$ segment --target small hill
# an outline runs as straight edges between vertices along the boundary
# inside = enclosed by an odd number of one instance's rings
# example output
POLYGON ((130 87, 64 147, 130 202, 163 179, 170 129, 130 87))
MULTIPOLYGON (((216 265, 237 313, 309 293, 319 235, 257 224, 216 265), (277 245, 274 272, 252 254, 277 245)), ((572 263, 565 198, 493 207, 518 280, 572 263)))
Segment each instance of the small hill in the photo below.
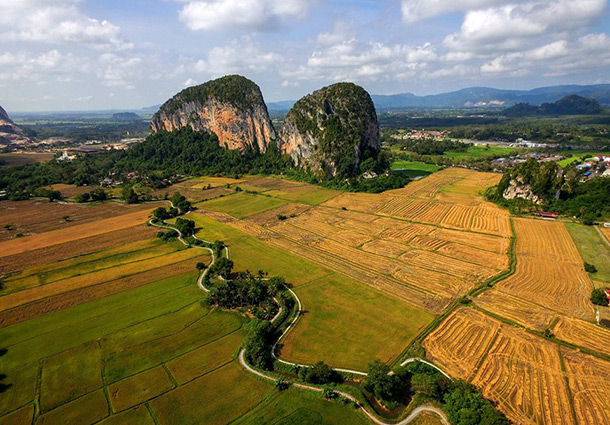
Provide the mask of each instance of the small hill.
POLYGON ((504 110, 503 114, 510 117, 515 117, 534 116, 538 115, 542 116, 567 115, 585 115, 598 114, 602 112, 602 108, 600 104, 597 100, 576 95, 568 95, 557 101, 552 103, 545 103, 539 106, 536 106, 525 103, 520 103, 504 110))
POLYGON ((338 83, 318 90, 298 101, 287 115, 280 135, 282 151, 291 155, 297 165, 316 174, 338 176, 351 176, 357 174, 361 159, 366 149, 379 150, 381 144, 376 111, 371 97, 363 88, 352 83, 338 83))
POLYGON ((138 114, 131 112, 120 112, 122 113, 117 113, 113 114, 112 119, 116 121, 138 121, 142 120, 142 116, 141 118, 138 114))
POLYGON ((221 146, 226 146, 230 149, 237 149, 243 151, 250 148, 258 149, 262 152, 266 151, 268 144, 276 138, 262 94, 258 85, 242 76, 230 75, 196 86, 185 89, 166 102, 152 118, 151 125, 153 133, 161 131, 174 131, 185 127, 189 127, 196 131, 206 131, 215 133, 221 146))
POLYGON ((28 137, 27 137, 23 129, 14 124, 4 109, 0 105, 0 145, 28 145, 33 141, 28 137))

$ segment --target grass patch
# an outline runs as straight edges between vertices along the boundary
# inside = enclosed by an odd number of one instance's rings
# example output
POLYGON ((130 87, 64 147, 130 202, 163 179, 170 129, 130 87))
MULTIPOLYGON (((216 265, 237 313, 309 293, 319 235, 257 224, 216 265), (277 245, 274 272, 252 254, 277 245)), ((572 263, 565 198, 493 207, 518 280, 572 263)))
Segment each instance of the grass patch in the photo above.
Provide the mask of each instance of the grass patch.
POLYGON ((595 273, 589 273, 591 279, 610 283, 610 249, 603 239, 595 227, 582 225, 577 223, 566 223, 567 228, 574 241, 581 256, 585 262, 595 265, 598 271, 595 273))
POLYGON ((291 388, 285 391, 273 393, 270 397, 254 409, 235 421, 234 425, 305 425, 314 424, 337 425, 368 424, 362 414, 349 405, 343 405, 338 402, 330 402, 322 398, 321 394, 291 388))
POLYGON ((321 204, 337 196, 343 192, 335 190, 322 188, 317 186, 313 186, 307 185, 307 186, 295 188, 294 190, 272 190, 264 193, 267 195, 282 199, 309 205, 316 206, 321 204))
POLYGON ((443 156, 453 159, 479 159, 498 155, 502 156, 509 155, 519 150, 518 149, 506 147, 492 146, 494 145, 486 146, 477 146, 470 146, 466 152, 459 152, 447 151, 443 156))
POLYGON ((270 384, 260 381, 244 370, 238 364, 232 363, 161 396, 150 402, 151 408, 160 423, 167 424, 194 424, 217 425, 229 423, 257 405, 273 388, 270 384))
POLYGON ((337 274, 333 274, 297 289, 297 293, 303 304, 304 314, 299 323, 283 341, 282 356, 292 362, 311 364, 322 359, 333 367, 352 368, 364 371, 369 363, 378 358, 388 363, 396 359, 410 342, 434 319, 433 315, 392 298, 368 286, 337 274))
POLYGON ((37 362, 27 365, 16 370, 6 368, 3 361, 2 373, 8 376, 2 382, 3 385, 10 385, 0 396, 0 415, 10 412, 32 401, 35 398, 39 366, 37 362))
POLYGON ((242 192, 237 194, 215 199, 197 204, 199 208, 228 214, 236 218, 241 219, 281 206, 289 202, 275 198, 242 192))
POLYGON ((149 400, 166 392, 174 388, 172 381, 163 367, 158 367, 135 375, 118 382, 108 387, 108 392, 113 411, 119 412, 149 400))
POLYGON ((102 363, 101 355, 98 344, 94 341, 56 355, 45 360, 43 364, 40 394, 40 405, 42 412, 47 411, 90 392, 102 387, 101 371, 102 363))
POLYGON ((411 177, 426 176, 435 172, 439 171, 441 167, 433 164, 427 164, 422 162, 399 160, 392 163, 392 170, 401 172, 411 177))

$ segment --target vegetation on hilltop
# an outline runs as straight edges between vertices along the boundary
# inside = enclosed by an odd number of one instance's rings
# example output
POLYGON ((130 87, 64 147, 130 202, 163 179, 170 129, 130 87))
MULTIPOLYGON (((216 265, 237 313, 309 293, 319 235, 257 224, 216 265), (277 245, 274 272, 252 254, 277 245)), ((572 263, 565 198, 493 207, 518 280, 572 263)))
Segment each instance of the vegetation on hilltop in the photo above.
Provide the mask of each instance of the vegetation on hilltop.
POLYGON ((190 87, 182 91, 166 102, 155 116, 156 118, 161 112, 170 115, 181 108, 184 104, 194 102, 200 102, 208 98, 214 98, 220 102, 224 103, 228 103, 240 110, 248 110, 258 105, 264 105, 263 98, 259 87, 252 81, 242 76, 236 75, 229 75, 205 83, 197 86, 190 87))
POLYGON ((373 147, 379 142, 379 136, 376 111, 370 96, 363 88, 352 83, 339 83, 321 89, 301 99, 295 104, 286 117, 283 130, 284 135, 290 131, 291 124, 295 126, 297 131, 304 137, 310 137, 318 142, 313 147, 312 156, 326 174, 345 176, 354 176, 359 174, 358 164, 365 149, 373 147), (329 172, 332 163, 334 173, 329 172))

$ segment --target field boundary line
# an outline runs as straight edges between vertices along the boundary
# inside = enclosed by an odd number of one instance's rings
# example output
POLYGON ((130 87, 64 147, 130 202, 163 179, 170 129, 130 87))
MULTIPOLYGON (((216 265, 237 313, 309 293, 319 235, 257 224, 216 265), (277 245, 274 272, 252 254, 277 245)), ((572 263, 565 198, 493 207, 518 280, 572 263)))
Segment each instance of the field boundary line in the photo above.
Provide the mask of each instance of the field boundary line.
POLYGON ((565 367, 565 364, 561 348, 561 344, 557 344, 558 355, 560 363, 560 367, 563 375, 567 393, 570 405, 570 408, 573 418, 575 424, 579 424, 578 418, 575 407, 574 402, 574 398, 570 386, 569 377, 565 367))

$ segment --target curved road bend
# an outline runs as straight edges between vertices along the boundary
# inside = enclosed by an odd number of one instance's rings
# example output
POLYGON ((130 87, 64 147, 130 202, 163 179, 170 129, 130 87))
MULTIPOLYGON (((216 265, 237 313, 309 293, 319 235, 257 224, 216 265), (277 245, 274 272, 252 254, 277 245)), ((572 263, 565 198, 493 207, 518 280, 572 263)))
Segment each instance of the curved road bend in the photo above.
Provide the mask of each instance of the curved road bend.
MULTIPOLYGON (((429 405, 424 405, 418 407, 411 412, 408 417, 397 423, 390 423, 382 421, 362 406, 361 411, 372 421, 378 425, 407 425, 416 419, 421 413, 426 412, 433 413, 440 417, 445 425, 450 425, 445 413, 439 408, 429 405)), ((293 320, 278 339, 272 347, 271 353, 274 359, 286 365, 304 367, 310 367, 309 365, 299 364, 286 361, 279 358, 275 353, 277 345, 294 326, 302 313, 302 304, 299 298, 291 288, 287 288, 297 302, 298 309, 293 320)), ((241 349, 239 355, 239 363, 249 372, 262 378, 274 382, 278 382, 277 378, 263 373, 251 367, 244 359, 245 350, 241 349)), ((213 249, 196 245, 196 247, 206 250, 212 255, 212 262, 200 276, 197 281, 197 286, 205 292, 211 291, 202 284, 211 266, 215 263, 216 259, 213 249)), ((402 362, 400 367, 412 362, 418 361, 436 369, 445 376, 452 380, 452 378, 437 366, 425 360, 417 358, 409 358, 402 362)), ((155 224, 152 219, 148 222, 155 227, 173 230, 178 233, 180 242, 188 246, 188 242, 183 238, 183 234, 176 228, 164 224, 155 224)), ((294 387, 320 393, 324 391, 320 388, 298 383, 291 383, 294 387)), ((365 372, 350 369, 334 368, 334 370, 341 372, 354 374, 362 376, 368 376, 365 372)), ((341 391, 334 392, 354 402, 358 402, 354 397, 341 391)), ((282 312, 281 307, 279 313, 272 319, 272 323, 278 319, 282 312)), ((207 244, 212 243, 193 235, 193 237, 207 244)), ((225 245, 225 253, 227 260, 229 257, 229 249, 225 245)))

